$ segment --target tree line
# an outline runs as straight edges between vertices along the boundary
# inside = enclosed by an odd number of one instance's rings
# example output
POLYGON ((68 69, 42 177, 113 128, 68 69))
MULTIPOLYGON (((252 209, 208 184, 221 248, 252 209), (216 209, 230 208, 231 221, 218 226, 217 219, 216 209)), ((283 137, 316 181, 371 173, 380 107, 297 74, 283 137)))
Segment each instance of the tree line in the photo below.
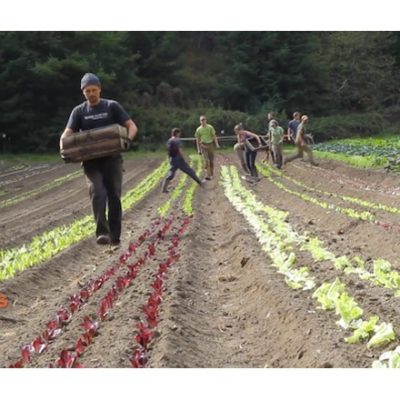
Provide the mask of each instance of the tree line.
POLYGON ((204 31, 200 32, 0 32, 0 134, 7 134, 9 151, 53 151, 58 149, 58 140, 73 107, 84 100, 79 86, 82 75, 88 71, 96 73, 102 79, 103 97, 117 99, 128 111, 139 127, 139 141, 144 145, 150 146, 164 140, 173 126, 181 126, 185 136, 192 136, 200 114, 207 113, 210 121, 219 129, 232 129, 236 123, 243 122, 256 131, 262 131, 266 112, 274 110, 284 122, 296 110, 311 115, 323 138, 356 133, 373 133, 384 125, 384 114, 389 110, 396 110, 399 100, 396 84, 400 69, 400 32, 216 32, 204 31))

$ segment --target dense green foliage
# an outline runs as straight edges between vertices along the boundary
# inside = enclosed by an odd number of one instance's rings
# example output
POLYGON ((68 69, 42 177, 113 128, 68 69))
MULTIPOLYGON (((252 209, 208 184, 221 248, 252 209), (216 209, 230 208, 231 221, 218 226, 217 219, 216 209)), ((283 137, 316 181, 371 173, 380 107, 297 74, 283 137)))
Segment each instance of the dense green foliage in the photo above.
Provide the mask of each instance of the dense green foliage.
POLYGON ((310 120, 309 131, 313 132, 317 141, 319 142, 329 139, 338 139, 348 137, 350 133, 353 136, 367 136, 376 135, 380 133, 384 124, 384 117, 381 113, 375 112, 366 112, 364 113, 351 113, 340 115, 317 117, 310 120))
POLYGON ((163 140, 173 126, 182 126, 186 136, 192 136, 197 125, 199 113, 207 113, 209 120, 216 128, 230 134, 235 123, 243 122, 252 130, 259 131, 263 128, 266 111, 277 111, 284 126, 292 112, 298 110, 311 116, 323 137, 350 135, 354 133, 373 133, 381 129, 384 120, 379 117, 387 107, 397 107, 398 97, 395 86, 400 68, 400 34, 396 32, 0 32, 0 133, 7 133, 5 150, 16 151, 57 150, 59 136, 64 128, 70 112, 75 105, 83 101, 79 80, 86 71, 94 72, 102 79, 103 97, 117 99, 130 113, 140 129, 139 140, 148 144, 163 140), (373 119, 361 117, 365 113, 372 113, 373 119), (316 120, 316 116, 329 118, 316 120))

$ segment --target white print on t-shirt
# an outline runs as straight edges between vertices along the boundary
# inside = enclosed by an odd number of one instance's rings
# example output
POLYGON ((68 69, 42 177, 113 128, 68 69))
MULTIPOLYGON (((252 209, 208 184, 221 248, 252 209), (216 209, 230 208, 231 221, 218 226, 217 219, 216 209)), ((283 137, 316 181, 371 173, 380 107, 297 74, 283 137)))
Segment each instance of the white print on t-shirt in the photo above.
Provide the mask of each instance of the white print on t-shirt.
POLYGON ((91 115, 84 116, 84 119, 87 120, 94 120, 103 119, 108 117, 108 113, 106 112, 104 113, 103 113, 91 115))

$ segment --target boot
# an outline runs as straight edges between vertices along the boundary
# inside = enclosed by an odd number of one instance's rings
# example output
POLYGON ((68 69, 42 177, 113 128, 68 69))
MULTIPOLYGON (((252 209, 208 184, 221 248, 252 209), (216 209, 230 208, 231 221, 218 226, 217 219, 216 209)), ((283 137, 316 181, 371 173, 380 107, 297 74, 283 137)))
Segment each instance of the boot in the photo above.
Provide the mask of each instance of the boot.
POLYGON ((161 188, 162 193, 167 193, 169 192, 168 187, 169 181, 165 179, 162 185, 162 190, 161 188))

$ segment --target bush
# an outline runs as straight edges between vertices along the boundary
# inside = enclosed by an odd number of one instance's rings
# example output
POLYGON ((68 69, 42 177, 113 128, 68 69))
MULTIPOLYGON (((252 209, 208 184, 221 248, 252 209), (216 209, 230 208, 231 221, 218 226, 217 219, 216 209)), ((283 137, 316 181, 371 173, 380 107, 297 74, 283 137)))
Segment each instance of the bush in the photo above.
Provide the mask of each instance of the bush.
POLYGON ((374 112, 369 113, 340 115, 324 117, 310 117, 309 128, 308 130, 314 134, 314 138, 316 142, 320 142, 330 139, 339 139, 357 136, 373 136, 381 133, 384 126, 384 119, 381 113, 374 112))
POLYGON ((269 109, 268 108, 264 109, 255 115, 249 117, 250 124, 255 127, 255 133, 263 134, 267 134, 267 116, 270 111, 274 112, 275 116, 274 119, 278 121, 279 124, 286 132, 289 120, 287 114, 285 110, 277 111, 273 108, 269 109))

